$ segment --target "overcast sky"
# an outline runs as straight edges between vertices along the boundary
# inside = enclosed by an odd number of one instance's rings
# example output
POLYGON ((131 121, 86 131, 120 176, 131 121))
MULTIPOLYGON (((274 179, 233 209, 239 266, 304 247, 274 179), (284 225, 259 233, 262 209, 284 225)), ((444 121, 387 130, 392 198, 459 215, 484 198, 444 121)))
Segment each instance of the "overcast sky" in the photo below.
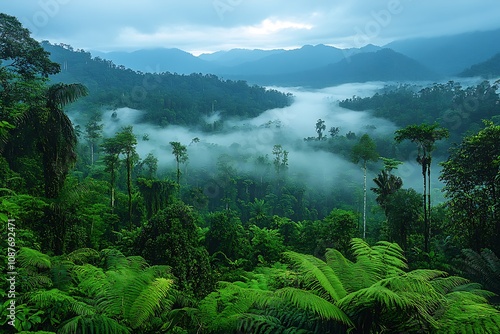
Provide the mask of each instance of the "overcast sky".
POLYGON ((325 44, 340 47, 360 47, 369 43, 381 46, 396 39, 445 35, 480 30, 490 30, 500 28, 500 0, 456 0, 452 1, 432 0, 311 0, 307 1, 275 0, 125 0, 0 0, 1 12, 16 16, 33 34, 36 39, 69 44, 76 48, 104 51, 121 50, 133 50, 149 47, 179 48, 196 54, 234 48, 256 48, 263 49, 284 48, 289 49, 308 44, 325 44))

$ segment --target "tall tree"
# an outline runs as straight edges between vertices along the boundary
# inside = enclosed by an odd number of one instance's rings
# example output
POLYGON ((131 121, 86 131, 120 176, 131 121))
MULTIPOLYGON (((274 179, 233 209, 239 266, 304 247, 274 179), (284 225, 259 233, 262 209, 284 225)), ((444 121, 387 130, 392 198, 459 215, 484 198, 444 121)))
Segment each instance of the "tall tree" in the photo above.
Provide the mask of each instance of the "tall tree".
POLYGON ((201 245, 198 228, 200 221, 199 215, 189 206, 178 200, 156 214, 144 225, 135 241, 136 254, 140 254, 153 265, 163 264, 167 263, 171 268, 179 287, 183 290, 199 297, 205 295, 213 289, 213 280, 207 249, 201 245))
POLYGON ((176 173, 177 183, 180 190, 180 178, 181 174, 180 165, 181 163, 185 163, 188 159, 187 149, 185 145, 183 145, 179 142, 170 142, 170 144, 172 148, 172 154, 174 155, 176 162, 176 169, 177 169, 176 173))
POLYGON ((121 151, 120 146, 115 137, 105 139, 102 145, 105 156, 104 155, 105 171, 110 173, 110 202, 111 212, 114 213, 115 203, 115 193, 116 179, 120 162, 119 157, 121 151))
POLYGON ((352 151, 352 155, 353 161, 357 164, 361 161, 362 165, 364 177, 363 190, 363 239, 366 239, 366 213, 367 191, 367 163, 370 161, 378 161, 379 155, 377 152, 375 143, 368 134, 364 134, 353 148, 352 151))
POLYGON ((373 180, 376 186, 371 188, 374 193, 378 195, 376 199, 377 202, 384 211, 387 218, 387 201, 390 195, 394 193, 402 187, 403 183, 401 178, 393 174, 392 175, 392 170, 397 168, 398 165, 402 163, 393 159, 385 158, 381 157, 384 163, 384 169, 373 180))
POLYGON ((424 232, 424 251, 428 253, 430 249, 431 223, 430 221, 431 199, 430 193, 431 187, 431 173, 432 153, 435 148, 435 142, 448 137, 449 133, 447 129, 439 127, 437 123, 431 125, 426 123, 419 125, 410 125, 395 132, 395 141, 400 142, 407 140, 417 144, 417 162, 422 166, 423 186, 424 232))
POLYGON ((85 126, 85 138, 89 144, 90 152, 90 161, 92 166, 94 164, 95 152, 95 147, 99 139, 102 135, 103 124, 98 122, 101 122, 100 116, 96 116, 89 120, 85 126))
POLYGON ((152 153, 148 153, 148 154, 144 160, 142 161, 142 165, 145 165, 147 168, 147 177, 151 179, 152 179, 156 178, 156 174, 158 167, 158 160, 152 153))
POLYGON ((36 179, 44 179, 45 197, 55 198, 58 193, 73 159, 75 138, 71 123, 61 109, 79 96, 70 94, 76 91, 84 93, 82 86, 61 85, 57 85, 47 88, 46 84, 48 76, 59 72, 60 68, 58 64, 50 60, 49 55, 21 24, 15 17, 0 12, 0 120, 13 126, 4 127, 0 142, 0 149, 12 168, 22 174, 32 174, 31 178, 37 183, 33 188, 37 189, 43 187, 36 179), (22 172, 27 169, 24 163, 19 160, 21 156, 34 160, 43 159, 43 177, 33 170, 22 172))
POLYGON ((287 169, 288 167, 288 151, 284 150, 282 146, 278 144, 273 146, 273 149, 272 153, 275 157, 273 161, 273 162, 277 176, 279 177, 281 173, 287 169))
POLYGON ((49 53, 44 50, 37 41, 31 38, 29 30, 23 27, 17 18, 0 12, 0 99, 2 107, 0 110, 1 119, 14 123, 12 118, 18 118, 23 110, 26 111, 26 106, 33 97, 33 89, 37 84, 44 83, 49 75, 58 73, 60 70, 59 64, 52 62, 49 58, 49 53))
POLYGON ((444 188, 446 196, 449 200, 447 204, 453 224, 449 227, 462 241, 464 247, 479 251, 483 248, 489 248, 500 254, 500 248, 498 241, 500 234, 500 217, 498 210, 500 203, 500 126, 488 121, 485 128, 474 134, 467 136, 457 147, 453 149, 447 161, 442 163, 443 167, 440 178, 445 184, 444 188))
POLYGON ((327 138, 323 136, 323 133, 326 129, 325 121, 321 119, 318 119, 316 123, 316 131, 318 135, 317 140, 321 141, 322 140, 327 138))
POLYGON ((45 108, 38 110, 33 113, 35 119, 38 135, 38 147, 42 154, 45 186, 45 196, 48 198, 56 198, 61 190, 65 179, 72 165, 76 160, 75 148, 77 140, 73 125, 71 121, 63 110, 64 106, 87 94, 87 90, 82 84, 65 84, 59 83, 49 87, 46 94, 46 103, 45 108))
MULTIPOLYGON (((386 234, 384 240, 398 243, 404 251, 408 251, 409 241, 415 241, 408 237, 412 234, 422 234, 421 226, 422 214, 421 197, 414 189, 410 188, 411 189, 399 189, 387 197, 385 203, 386 219, 387 217, 385 232, 386 234)), ((416 244, 410 244, 410 246, 414 246, 416 244)))
POLYGON ((137 146, 137 139, 133 132, 133 126, 126 126, 121 131, 116 134, 115 138, 120 150, 120 153, 125 156, 125 162, 127 173, 127 183, 128 205, 128 215, 130 227, 132 227, 132 171, 134 163, 137 159, 137 155, 135 149, 136 144, 137 146))

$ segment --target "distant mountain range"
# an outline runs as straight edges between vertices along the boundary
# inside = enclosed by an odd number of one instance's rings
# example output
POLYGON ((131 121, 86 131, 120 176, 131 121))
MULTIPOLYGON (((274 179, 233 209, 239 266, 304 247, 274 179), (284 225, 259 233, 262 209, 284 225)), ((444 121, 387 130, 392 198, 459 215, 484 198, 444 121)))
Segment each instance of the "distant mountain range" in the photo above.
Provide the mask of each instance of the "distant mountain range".
POLYGON ((465 77, 469 77, 480 76, 486 78, 496 78, 500 77, 500 53, 497 53, 496 55, 486 61, 480 63, 472 66, 459 74, 459 76, 465 77))
POLYGON ((198 73, 213 74, 229 79, 243 80, 262 85, 294 85, 318 87, 349 82, 379 80, 400 81, 423 80, 436 80, 470 72, 463 71, 474 65, 488 60, 500 51, 500 30, 477 32, 443 37, 411 39, 392 42, 382 47, 370 45, 361 48, 341 49, 325 45, 307 45, 297 49, 289 50, 278 49, 272 50, 258 50, 235 49, 196 56, 178 49, 146 49, 133 52, 92 52, 93 56, 107 59, 131 69, 143 72, 168 72, 182 74, 198 73))
POLYGON ((297 86, 304 86, 314 88, 319 88, 354 82, 383 81, 412 81, 435 80, 440 79, 439 75, 412 59, 390 49, 381 49, 374 52, 367 52, 355 54, 349 57, 344 58, 337 62, 328 64, 323 66, 296 72, 267 75, 262 74, 248 75, 246 77, 249 81, 264 85, 297 86))
POLYGON ((410 39, 397 41, 390 43, 385 46, 414 59, 438 73, 443 75, 450 76, 456 75, 473 65, 487 60, 496 54, 500 52, 500 29, 490 31, 474 32, 442 37, 410 39))

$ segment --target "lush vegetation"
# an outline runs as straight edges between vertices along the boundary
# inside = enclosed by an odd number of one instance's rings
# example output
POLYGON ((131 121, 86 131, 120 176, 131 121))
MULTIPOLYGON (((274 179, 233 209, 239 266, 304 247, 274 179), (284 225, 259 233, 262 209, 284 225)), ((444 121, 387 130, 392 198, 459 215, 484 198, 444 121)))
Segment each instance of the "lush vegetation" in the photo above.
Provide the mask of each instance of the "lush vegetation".
POLYGON ((460 72, 460 76, 469 77, 480 76, 484 78, 498 78, 500 75, 500 53, 498 53, 486 61, 472 66, 461 73, 460 72))
MULTIPOLYGON (((50 59, 55 62, 61 64, 61 71, 51 77, 52 81, 69 83, 77 81, 85 85, 89 90, 91 94, 76 105, 74 109, 95 110, 100 110, 104 107, 111 109, 126 107, 140 109, 146 111, 142 120, 155 124, 162 125, 176 124, 181 125, 199 126, 208 129, 203 119, 218 111, 228 117, 255 117, 267 109, 283 107, 289 104, 292 97, 277 91, 257 86, 250 86, 243 81, 224 80, 214 75, 206 75, 199 73, 193 73, 189 75, 181 75, 169 72, 155 73, 144 73, 131 70, 107 60, 97 57, 93 57, 90 53, 83 50, 74 50, 70 45, 53 45, 45 41, 41 43, 44 49, 50 53, 50 59)), ((151 72, 155 71, 156 64, 151 64, 151 72)))
MULTIPOLYGON (((1 332, 13 331, 10 309, 15 301, 15 330, 26 333, 466 333, 495 333, 500 331, 499 284, 500 224, 497 213, 500 197, 500 126, 496 123, 500 108, 497 86, 487 82, 465 89, 454 83, 434 85, 419 91, 404 85, 365 99, 355 98, 340 102, 344 107, 372 110, 402 127, 388 138, 365 128, 343 134, 320 119, 310 129, 318 134, 299 143, 312 152, 333 153, 362 166, 362 172, 342 170, 335 188, 321 187, 320 182, 308 184, 304 175, 291 173, 289 144, 276 144, 268 154, 242 154, 236 145, 225 149, 194 138, 189 145, 171 139, 163 152, 172 156, 173 166, 161 167, 153 154, 142 157, 136 152, 139 139, 132 126, 120 129, 112 136, 103 136, 103 123, 95 111, 99 102, 106 108, 139 106, 116 98, 148 76, 92 59, 84 52, 77 52, 96 68, 106 66, 110 75, 99 79, 98 69, 85 78, 95 78, 95 83, 50 81, 49 77, 76 64, 52 62, 48 53, 15 18, 0 13, 0 218, 2 229, 0 262, 14 266, 0 272, 1 332), (396 174, 401 159, 416 147, 414 158, 422 169, 423 194, 405 186, 405 176, 396 174), (430 184, 432 160, 442 159, 442 178, 446 201, 432 206, 430 184), (196 147, 218 158, 210 170, 188 168, 190 153, 196 147), (85 126, 75 129, 63 108, 77 100, 79 110, 90 110, 85 126), (472 124, 461 117, 462 123, 443 121, 446 115, 467 111, 472 124), (411 124, 409 114, 422 116, 423 124, 411 124), (366 182, 368 172, 375 173, 374 188, 366 182), (457 144, 446 154, 448 136, 457 144), (11 268, 15 269, 15 296, 12 291, 11 268), (359 183, 353 183, 352 173, 360 174, 359 183), (465 109, 469 101, 475 102, 473 110, 465 109)), ((177 82, 166 91, 159 88, 142 104, 150 120, 159 123, 155 99, 170 94, 189 94, 192 82, 211 82, 240 92, 225 101, 241 107, 241 116, 251 116, 269 107, 286 105, 287 96, 237 82, 224 82, 214 77, 162 74, 150 77, 177 82), (268 104, 256 101, 263 97, 276 98, 268 104)), ((197 109, 179 104, 173 109, 175 114, 197 109)), ((194 107, 201 95, 195 90, 188 100, 194 107)), ((203 106, 211 106, 215 95, 209 94, 203 106)), ((270 123, 266 128, 280 132, 279 124, 270 123)), ((196 124, 191 116, 178 123, 196 124)))

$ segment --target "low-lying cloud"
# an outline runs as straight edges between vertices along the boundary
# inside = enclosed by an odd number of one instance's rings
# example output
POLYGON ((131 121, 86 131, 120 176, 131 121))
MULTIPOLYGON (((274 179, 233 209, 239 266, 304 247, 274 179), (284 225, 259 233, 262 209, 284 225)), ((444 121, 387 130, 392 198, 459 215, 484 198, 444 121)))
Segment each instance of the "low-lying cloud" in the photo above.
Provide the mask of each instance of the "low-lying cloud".
MULTIPOLYGON (((175 162, 169 142, 177 141, 186 146, 189 157, 189 168, 192 170, 197 168, 216 173, 217 160, 222 153, 232 156, 234 165, 240 172, 251 173, 257 169, 255 162, 259 156, 267 157, 270 164, 274 157, 272 153, 274 145, 280 145, 289 152, 289 175, 294 176, 312 186, 332 187, 339 181, 345 182, 346 177, 354 178, 356 183, 362 182, 361 168, 341 156, 333 153, 315 149, 305 143, 304 138, 317 136, 315 126, 318 119, 324 120, 327 127, 323 134, 327 137, 329 127, 340 127, 339 136, 351 132, 362 134, 368 126, 372 136, 392 134, 397 128, 394 124, 386 120, 372 116, 369 111, 357 112, 338 107, 338 100, 355 96, 370 96, 386 84, 381 82, 360 84, 347 84, 319 90, 304 90, 300 88, 273 88, 294 94, 294 102, 289 107, 267 110, 256 118, 225 120, 223 129, 217 132, 207 133, 199 130, 176 126, 161 127, 139 122, 142 111, 126 108, 105 111, 102 118, 104 125, 104 137, 110 137, 125 126, 132 125, 134 133, 138 137, 137 151, 142 159, 150 152, 158 158, 160 170, 174 170, 175 162)), ((220 120, 217 109, 213 116, 204 120, 209 123, 220 120)))

